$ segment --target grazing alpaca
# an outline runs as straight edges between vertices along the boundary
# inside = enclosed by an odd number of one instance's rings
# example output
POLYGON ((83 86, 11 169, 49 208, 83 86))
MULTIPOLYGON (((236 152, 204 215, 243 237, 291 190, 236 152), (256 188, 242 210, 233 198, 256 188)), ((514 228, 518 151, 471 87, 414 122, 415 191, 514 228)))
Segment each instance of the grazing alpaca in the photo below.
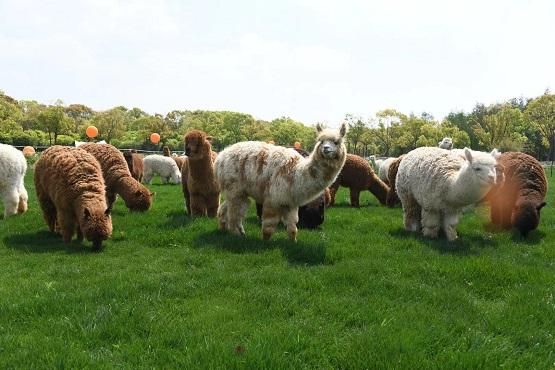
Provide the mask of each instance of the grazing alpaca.
POLYGON ((435 147, 420 147, 406 154, 400 164, 396 178, 397 193, 403 205, 405 229, 417 232, 422 228, 423 235, 436 238, 441 225, 449 241, 457 239, 456 227, 461 212, 464 207, 475 203, 482 199, 496 182, 496 158, 499 154, 495 149, 490 153, 472 151, 466 148, 465 153, 466 160, 447 150, 435 147))
POLYGON ((450 150, 453 148, 453 143, 451 138, 449 137, 445 137, 438 143, 438 147, 443 149, 450 150))
POLYGON ((324 191, 335 179, 345 162, 346 150, 343 140, 347 128, 344 123, 340 130, 322 129, 318 124, 317 129, 319 133, 314 150, 308 158, 304 158, 294 150, 261 142, 245 142, 234 144, 220 153, 215 164, 216 178, 225 196, 225 200, 219 207, 218 214, 220 229, 227 229, 237 234, 245 234, 242 222, 249 204, 248 196, 252 197, 259 203, 263 203, 262 232, 264 240, 270 239, 281 219, 286 224, 290 240, 296 240, 298 216, 298 207, 311 201, 324 191))
POLYGON ((129 152, 125 152, 123 153, 129 169, 133 178, 139 182, 142 182, 144 173, 143 156, 138 153, 134 149, 129 152))
POLYGON ((395 207, 396 204, 400 202, 399 198, 396 191, 396 177, 401 160, 404 158, 404 155, 399 156, 396 160, 392 162, 389 168, 388 174, 388 178, 390 186, 386 201, 386 205, 391 208, 395 207))
POLYGON ((81 149, 85 150, 91 154, 97 159, 101 166, 106 188, 106 195, 108 208, 112 209, 114 203, 116 199, 116 194, 120 195, 129 209, 133 211, 145 211, 149 209, 151 204, 151 199, 153 195, 148 189, 132 177, 124 157, 122 153, 116 148, 109 144, 102 144, 88 143, 80 146, 81 149))
POLYGON ((102 241, 108 239, 112 233, 112 222, 106 202, 105 186, 100 165, 94 157, 83 149, 66 147, 55 145, 44 151, 35 166, 34 179, 38 200, 42 209, 44 218, 51 232, 60 230, 65 243, 69 243, 75 231, 79 241, 83 241, 83 236, 93 244, 93 250, 100 250, 102 246, 102 241))
POLYGON ((149 184, 154 176, 157 174, 160 175, 162 185, 169 182, 175 184, 179 184, 181 181, 181 173, 174 160, 168 157, 165 157, 161 155, 156 154, 145 157, 143 161, 144 167, 144 181, 149 184))
POLYGON ((219 198, 220 190, 214 174, 214 163, 218 154, 211 150, 210 138, 203 132, 198 130, 194 130, 187 133, 184 139, 187 158, 182 167, 182 188, 185 199, 187 212, 191 216, 201 216, 216 217, 219 205, 219 198))
POLYGON ((18 213, 23 213, 27 211, 28 194, 24 186, 24 178, 27 168, 27 162, 22 152, 10 145, 4 144, 0 144, 0 192, 4 205, 4 218, 14 215, 18 213))
POLYGON ((500 185, 495 186, 490 192, 487 197, 491 204, 491 218, 492 224, 504 229, 516 228, 524 236, 538 227, 540 219, 540 211, 546 205, 544 201, 547 191, 547 181, 543 167, 534 157, 520 152, 507 152, 499 155, 498 162, 504 169, 505 181, 500 185))
POLYGON ((379 162, 378 175, 379 179, 383 181, 385 184, 389 185, 388 174, 390 165, 395 161, 396 157, 389 157, 379 162))
POLYGON ((359 208, 359 200, 360 192, 364 190, 368 190, 379 200, 381 204, 385 204, 389 188, 386 184, 379 179, 368 162, 359 156, 351 154, 347 154, 345 163, 340 173, 335 181, 330 188, 331 201, 330 205, 334 205, 336 193, 341 185, 350 189, 351 206, 359 208))

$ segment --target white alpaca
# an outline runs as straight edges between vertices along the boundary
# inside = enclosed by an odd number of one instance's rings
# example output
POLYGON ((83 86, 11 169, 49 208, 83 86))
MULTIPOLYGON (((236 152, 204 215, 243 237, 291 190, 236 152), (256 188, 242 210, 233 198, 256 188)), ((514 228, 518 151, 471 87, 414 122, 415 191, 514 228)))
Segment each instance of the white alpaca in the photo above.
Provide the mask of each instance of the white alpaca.
POLYGON ((390 165, 396 160, 396 157, 390 157, 380 161, 378 169, 378 176, 381 180, 387 184, 389 184, 388 175, 390 165))
POLYGON ((173 158, 155 154, 144 157, 143 161, 144 167, 144 176, 143 178, 145 183, 149 184, 155 175, 159 175, 161 179, 162 184, 170 183, 177 184, 181 183, 181 172, 173 158))
POLYGON ((403 205, 405 228, 410 231, 419 232, 421 228, 423 235, 436 238, 441 226, 449 241, 455 240, 457 236, 456 229, 462 209, 466 206, 474 204, 484 197, 497 180, 496 169, 496 158, 500 153, 495 149, 490 153, 472 151, 468 148, 464 148, 465 158, 444 149, 433 147, 420 147, 406 154, 400 164, 396 178, 397 193, 403 205))
POLYGON ((450 150, 453 148, 453 143, 452 138, 448 137, 445 137, 438 143, 438 147, 443 149, 450 150))
POLYGON ((0 144, 0 196, 2 197, 4 205, 4 218, 19 213, 23 213, 27 211, 28 194, 24 186, 24 178, 27 168, 27 162, 22 152, 10 145, 0 144))
POLYGON ((269 239, 281 220, 286 225, 290 240, 296 240, 298 216, 298 207, 312 201, 323 192, 325 188, 332 184, 343 166, 346 158, 346 150, 343 140, 347 128, 344 123, 340 130, 322 129, 318 124, 317 129, 319 133, 313 152, 306 159, 294 150, 261 142, 241 142, 228 147, 219 154, 215 163, 215 175, 225 198, 218 211, 220 230, 227 229, 234 233, 245 235, 242 222, 249 204, 249 195, 258 203, 263 205, 262 218, 262 233, 265 240, 269 239))

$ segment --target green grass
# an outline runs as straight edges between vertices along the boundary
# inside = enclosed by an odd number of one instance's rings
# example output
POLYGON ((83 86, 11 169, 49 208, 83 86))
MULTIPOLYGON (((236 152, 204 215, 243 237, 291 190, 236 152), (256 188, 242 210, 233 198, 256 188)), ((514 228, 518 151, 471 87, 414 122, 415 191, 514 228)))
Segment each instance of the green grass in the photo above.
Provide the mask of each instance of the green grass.
POLYGON ((252 206, 246 221, 246 239, 218 232, 216 220, 187 218, 184 214, 180 186, 151 185, 157 194, 153 208, 145 214, 130 214, 119 199, 113 215, 114 234, 101 253, 90 253, 90 243, 64 245, 57 236, 49 234, 40 213, 29 172, 26 181, 31 200, 28 213, 0 221, 0 368, 381 368, 553 368, 555 361, 555 195, 551 190, 539 229, 524 240, 510 232, 494 233, 485 231, 488 210, 480 208, 463 216, 459 229, 460 240, 449 246, 444 240, 431 241, 403 231, 401 210, 381 208, 368 192, 363 197, 361 210, 348 207, 348 192, 340 191, 337 206, 328 210, 322 230, 313 231, 300 230, 298 243, 290 243, 283 228, 268 242, 262 242, 252 206))

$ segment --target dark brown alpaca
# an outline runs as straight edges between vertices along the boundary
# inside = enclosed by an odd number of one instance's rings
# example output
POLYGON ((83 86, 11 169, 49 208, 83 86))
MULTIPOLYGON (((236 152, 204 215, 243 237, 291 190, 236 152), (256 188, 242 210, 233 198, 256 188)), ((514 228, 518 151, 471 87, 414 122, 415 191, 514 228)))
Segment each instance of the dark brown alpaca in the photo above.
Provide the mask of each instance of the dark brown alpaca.
POLYGON ((151 199, 153 195, 148 189, 135 179, 133 178, 123 155, 118 149, 109 144, 102 144, 89 143, 79 146, 84 149, 95 157, 101 165, 102 171, 106 186, 106 194, 108 206, 111 210, 116 199, 116 194, 120 195, 129 209, 133 211, 145 211, 149 209, 151 205, 151 199))
POLYGON ((214 163, 218 154, 211 150, 210 138, 203 132, 198 130, 194 130, 187 133, 184 139, 185 143, 185 150, 187 157, 183 164, 182 171, 182 188, 185 199, 187 211, 190 216, 201 216, 216 217, 219 205, 219 197, 220 191, 214 175, 214 163))
POLYGON ((381 204, 386 204, 386 200, 389 188, 384 182, 379 179, 370 165, 366 160, 359 156, 351 154, 347 154, 346 162, 336 180, 330 187, 331 197, 330 205, 334 204, 337 191, 340 186, 348 187, 350 190, 351 205, 354 207, 359 207, 359 200, 360 192, 364 190, 368 190, 379 200, 381 204))
POLYGON ((175 155, 172 154, 170 149, 166 146, 164 146, 163 149, 163 155, 169 157, 171 157, 176 163, 180 171, 182 171, 183 165, 185 161, 185 158, 175 155))
POLYGON ((83 237, 92 242, 94 250, 101 250, 102 242, 110 237, 112 233, 112 222, 106 202, 105 186, 100 165, 94 157, 83 149, 58 146, 53 146, 44 151, 35 166, 34 181, 38 199, 45 220, 51 232, 61 231, 64 243, 69 243, 76 231, 78 240, 82 241, 83 237))
POLYGON ((129 169, 133 178, 139 182, 142 182, 144 171, 143 156, 137 153, 135 149, 130 152, 125 152, 123 153, 129 169))
POLYGON ((390 188, 387 195, 386 201, 386 205, 391 208, 395 207, 396 204, 400 203, 400 200, 397 195, 396 190, 396 177, 398 170, 401 161, 404 156, 400 156, 393 161, 389 166, 388 177, 390 188))
POLYGON ((544 169, 540 163, 533 157, 524 153, 516 152, 507 152, 500 155, 496 162, 504 169, 505 180, 502 184, 493 188, 485 199, 490 200, 491 208, 490 212, 492 224, 503 229, 517 228, 523 237, 538 227, 540 219, 540 211, 546 205, 544 201, 547 191, 547 182, 544 169))

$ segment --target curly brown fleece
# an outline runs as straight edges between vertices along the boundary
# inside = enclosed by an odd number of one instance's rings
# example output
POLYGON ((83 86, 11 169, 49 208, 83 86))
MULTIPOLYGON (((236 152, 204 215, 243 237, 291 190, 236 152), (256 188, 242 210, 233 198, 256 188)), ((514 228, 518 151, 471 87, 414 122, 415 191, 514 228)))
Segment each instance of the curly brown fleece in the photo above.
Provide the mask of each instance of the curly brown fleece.
POLYGON ((370 165, 366 160, 359 156, 351 154, 347 154, 346 162, 336 180, 330 187, 331 197, 330 205, 334 204, 337 191, 340 186, 348 187, 350 190, 351 205, 354 207, 359 207, 359 196, 361 191, 368 190, 379 200, 381 204, 386 204, 386 198, 389 190, 389 186, 379 179, 370 165))
POLYGON ((546 205, 544 201, 547 191, 547 181, 543 167, 534 157, 521 152, 506 152, 497 158, 497 163, 503 167, 505 179, 501 185, 494 187, 486 197, 490 201, 491 207, 490 212, 492 224, 504 229, 516 228, 524 236, 538 227, 540 219, 540 211, 546 205))
POLYGON ((396 207, 394 206, 400 202, 400 200, 397 195, 396 190, 396 177, 398 170, 401 161, 404 156, 402 155, 394 160, 389 166, 388 175, 388 179, 390 188, 387 195, 386 201, 386 205, 391 208, 396 207))
POLYGON ((134 150, 130 152, 124 152, 123 154, 133 178, 139 182, 142 182, 144 171, 143 156, 139 154, 134 150))
POLYGON ((111 210, 116 199, 116 194, 120 195, 130 210, 143 212, 149 209, 151 205, 151 199, 153 194, 147 188, 132 177, 125 159, 122 153, 116 148, 109 144, 104 144, 86 143, 79 147, 90 153, 97 159, 101 166, 106 186, 106 194, 108 206, 111 210))
POLYGON ((198 130, 192 130, 185 135, 185 150, 187 157, 182 166, 182 185, 183 193, 185 198, 187 211, 190 216, 201 216, 216 217, 219 205, 219 200, 220 190, 214 175, 214 163, 218 154, 212 151, 210 142, 211 138, 205 132, 198 130))
POLYGON ((78 240, 82 241, 83 237, 92 242, 94 250, 99 250, 102 246, 102 241, 108 239, 112 233, 112 222, 106 202, 105 186, 100 165, 94 157, 83 149, 58 146, 53 146, 44 151, 35 166, 34 181, 38 199, 45 220, 51 232, 60 229, 64 242, 69 243, 76 231, 78 240))

